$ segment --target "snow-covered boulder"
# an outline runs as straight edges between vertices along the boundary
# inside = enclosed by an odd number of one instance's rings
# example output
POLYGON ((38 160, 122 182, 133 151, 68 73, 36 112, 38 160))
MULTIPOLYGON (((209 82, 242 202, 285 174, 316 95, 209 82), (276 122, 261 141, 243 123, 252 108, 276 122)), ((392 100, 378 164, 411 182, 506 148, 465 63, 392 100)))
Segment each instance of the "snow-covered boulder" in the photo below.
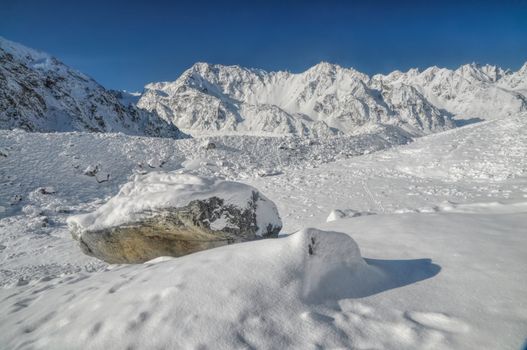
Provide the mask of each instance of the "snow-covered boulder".
POLYGON ((154 172, 143 176, 137 174, 131 182, 124 185, 118 194, 92 213, 73 216, 67 220, 73 237, 78 240, 82 249, 85 253, 111 263, 139 263, 161 256, 180 256, 207 249, 233 243, 247 241, 259 238, 276 237, 283 226, 275 204, 260 193, 257 189, 245 184, 172 172, 154 172))

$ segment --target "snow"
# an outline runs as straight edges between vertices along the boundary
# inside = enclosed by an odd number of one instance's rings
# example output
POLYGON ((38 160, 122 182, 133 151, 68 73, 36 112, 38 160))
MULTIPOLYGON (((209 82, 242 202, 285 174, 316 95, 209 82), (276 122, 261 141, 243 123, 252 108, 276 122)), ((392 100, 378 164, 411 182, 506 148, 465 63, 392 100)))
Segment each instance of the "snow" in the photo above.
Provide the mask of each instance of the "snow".
POLYGON ((370 77, 353 69, 322 62, 301 73, 275 72, 232 66, 197 63, 186 71, 174 82, 149 83, 142 94, 107 90, 87 76, 72 69, 50 55, 36 51, 0 37, 1 74, 5 76, 0 91, 0 101, 5 106, 0 113, 0 127, 6 129, 22 128, 26 130, 46 132, 60 131, 121 132, 132 135, 179 138, 186 137, 178 128, 195 136, 230 135, 277 136, 296 135, 316 138, 369 133, 377 126, 389 128, 400 137, 415 137, 443 131, 461 125, 481 120, 513 116, 527 111, 526 65, 516 72, 506 71, 496 66, 469 64, 454 70, 432 67, 421 72, 415 69, 370 77))
MULTIPOLYGON (((0 182, 0 276, 0 344, 7 348, 84 349, 131 348, 239 348, 516 349, 524 346, 527 323, 527 237, 524 230, 527 225, 527 117, 518 114, 462 127, 409 141, 388 132, 307 140, 294 137, 221 136, 182 140, 134 137, 121 134, 59 133, 48 134, 0 130, 0 182), (167 186, 162 177, 220 177, 254 186, 277 204, 285 228, 279 238, 236 244, 177 258, 164 257, 139 265, 108 265, 82 253, 68 231, 66 220, 69 216, 98 211, 134 179, 150 179, 161 188, 167 186), (99 179, 111 174, 109 181, 99 183, 95 177, 82 174, 86 167, 99 165, 99 179), (203 149, 205 140, 218 145, 215 149, 203 149)), ((200 181, 191 180, 191 186, 200 186, 200 181)))
POLYGON ((44 70, 48 70, 54 68, 52 64, 51 65, 52 58, 51 56, 43 52, 32 49, 19 44, 8 40, 0 36, 0 48, 6 52, 12 55, 19 60, 21 60, 37 69, 44 70))
MULTIPOLYGON (((196 200, 203 200, 215 197, 222 199, 225 205, 232 205, 238 208, 246 208, 253 193, 259 191, 254 188, 245 184, 230 181, 226 181, 177 172, 152 172, 144 175, 135 175, 131 181, 122 186, 118 194, 92 212, 86 214, 71 216, 67 219, 68 225, 73 232, 78 235, 85 231, 97 231, 123 225, 139 222, 153 215, 160 210, 168 208, 181 208, 196 200)), ((257 202, 256 219, 259 228, 255 235, 261 236, 265 233, 265 229, 270 225, 277 227, 281 226, 281 222, 275 222, 279 217, 274 204, 261 194, 257 202)), ((220 229, 225 228, 219 222, 215 221, 212 229, 220 229)))
POLYGON ((283 238, 253 242, 224 247, 176 259, 159 259, 146 265, 110 267, 102 273, 58 277, 37 281, 23 288, 2 291, 1 313, 8 316, 1 325, 4 330, 18 328, 19 332, 0 332, 1 343, 11 347, 30 344, 35 348, 74 348, 97 349, 133 346, 139 348, 182 348, 204 347, 227 348, 240 347, 273 348, 280 346, 295 348, 329 347, 422 348, 446 349, 455 348, 516 348, 522 343, 526 324, 524 284, 526 269, 524 226, 524 215, 506 214, 491 215, 437 214, 398 214, 344 219, 323 228, 348 234, 307 229, 283 238), (363 259, 354 240, 361 246, 363 259), (313 240, 313 253, 308 249, 313 240))

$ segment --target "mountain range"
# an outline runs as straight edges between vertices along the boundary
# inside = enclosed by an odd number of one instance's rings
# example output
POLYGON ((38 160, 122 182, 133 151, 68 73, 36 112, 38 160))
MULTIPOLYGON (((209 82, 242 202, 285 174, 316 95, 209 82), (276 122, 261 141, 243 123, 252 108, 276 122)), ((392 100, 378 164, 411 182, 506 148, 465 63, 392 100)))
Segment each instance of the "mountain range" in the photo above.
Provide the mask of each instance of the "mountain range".
POLYGON ((517 72, 506 71, 496 66, 468 64, 454 70, 432 67, 422 71, 412 69, 405 73, 396 71, 386 75, 369 76, 353 69, 323 62, 302 73, 274 72, 239 67, 198 63, 186 71, 175 82, 148 83, 138 102, 138 106, 157 113, 189 133, 223 133, 227 132, 322 135, 359 132, 373 125, 385 124, 397 126, 416 136, 453 128, 455 118, 462 124, 468 120, 493 119, 516 114, 527 110, 527 63, 517 72))
POLYGON ((87 76, 67 66, 51 56, 0 38, 0 129, 22 128, 31 131, 63 131, 122 132, 127 134, 179 138, 185 136, 184 132, 194 136, 220 134, 284 135, 291 134, 315 137, 363 133, 379 127, 388 127, 413 136, 420 136, 449 129, 463 124, 486 119, 504 118, 527 110, 527 63, 516 72, 489 65, 467 64, 455 70, 433 67, 424 70, 412 69, 406 72, 395 71, 389 74, 369 76, 353 69, 323 62, 299 74, 283 71, 274 72, 231 66, 196 63, 173 82, 157 82, 146 85, 143 93, 132 95, 125 92, 108 90, 87 76))

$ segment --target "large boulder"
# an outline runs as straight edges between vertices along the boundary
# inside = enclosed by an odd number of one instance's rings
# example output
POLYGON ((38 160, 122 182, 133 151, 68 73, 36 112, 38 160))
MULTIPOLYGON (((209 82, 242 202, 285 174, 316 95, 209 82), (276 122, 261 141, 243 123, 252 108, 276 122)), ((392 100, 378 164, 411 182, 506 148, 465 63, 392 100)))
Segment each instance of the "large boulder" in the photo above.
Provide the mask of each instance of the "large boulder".
POLYGON ((110 263, 139 263, 161 256, 180 256, 207 249, 238 242, 277 236, 283 226, 275 204, 260 193, 257 189, 245 184, 178 173, 155 172, 141 176, 137 175, 133 180, 122 187, 118 194, 92 213, 73 216, 68 219, 68 224, 73 237, 78 240, 84 253, 98 258, 110 263))

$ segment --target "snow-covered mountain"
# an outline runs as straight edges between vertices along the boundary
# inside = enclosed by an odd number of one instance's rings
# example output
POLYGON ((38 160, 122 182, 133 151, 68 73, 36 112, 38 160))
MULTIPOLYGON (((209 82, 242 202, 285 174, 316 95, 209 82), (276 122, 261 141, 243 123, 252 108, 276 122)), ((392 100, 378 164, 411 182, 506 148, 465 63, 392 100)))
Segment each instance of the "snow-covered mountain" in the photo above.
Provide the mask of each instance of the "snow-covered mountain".
POLYGON ((368 76, 355 70, 328 63, 321 63, 300 74, 285 72, 268 72, 236 66, 213 65, 205 63, 197 63, 185 72, 175 81, 148 84, 138 103, 141 108, 154 111, 184 130, 193 133, 219 133, 232 132, 285 134, 289 133, 319 135, 360 132, 364 127, 381 124, 391 124, 417 135, 440 131, 453 127, 452 117, 459 119, 488 119, 511 115, 527 110, 527 65, 517 72, 510 72, 494 66, 465 65, 456 70, 443 69, 432 67, 421 72, 415 69, 403 73, 398 71, 385 75, 368 76))
POLYGON ((371 80, 371 85, 383 89, 405 85, 413 87, 437 108, 444 110, 461 119, 477 118, 482 119, 494 119, 517 114, 527 110, 527 63, 517 72, 506 71, 496 66, 486 65, 480 65, 474 63, 461 66, 455 70, 450 70, 445 68, 431 67, 423 71, 412 69, 405 73, 396 71, 386 75, 374 75, 371 80))
POLYGON ((5 129, 20 128, 30 131, 67 131, 120 132, 128 134, 179 138, 183 135, 174 125, 162 119, 155 113, 137 108, 123 93, 108 91, 92 79, 81 73, 72 69, 50 55, 30 49, 0 37, 0 128, 5 129))
POLYGON ((379 90, 372 87, 368 76, 357 71, 326 63, 321 63, 300 74, 285 72, 268 72, 235 66, 212 65, 198 62, 174 82, 154 83, 147 85, 138 103, 141 108, 158 112, 164 118, 172 121, 181 129, 191 132, 243 132, 285 134, 291 133, 317 136, 356 132, 367 125, 389 124, 398 126, 414 134, 422 134, 451 128, 453 124, 448 114, 431 105, 418 90, 409 86, 379 90))

